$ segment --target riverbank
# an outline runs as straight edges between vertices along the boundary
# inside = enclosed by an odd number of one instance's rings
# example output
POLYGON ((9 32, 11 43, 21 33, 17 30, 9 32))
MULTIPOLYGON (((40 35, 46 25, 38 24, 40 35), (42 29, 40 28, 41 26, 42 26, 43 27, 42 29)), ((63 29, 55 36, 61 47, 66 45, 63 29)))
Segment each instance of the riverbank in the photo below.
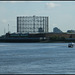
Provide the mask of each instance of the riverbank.
POLYGON ((17 43, 23 42, 21 43, 25 42, 23 43, 39 43, 37 42, 42 43, 60 43, 71 42, 75 42, 75 34, 59 33, 58 34, 54 33, 38 33, 32 34, 28 34, 24 33, 26 34, 19 33, 15 33, 9 34, 11 33, 6 33, 6 34, 0 37, 0 42, 7 42, 14 43, 12 42, 17 43))
POLYGON ((16 39, 18 38, 14 39, 8 39, 4 38, 6 39, 2 38, 4 39, 0 39, 0 43, 64 43, 75 42, 75 40, 51 40, 41 39, 43 40, 37 39, 22 39, 24 38, 16 39))

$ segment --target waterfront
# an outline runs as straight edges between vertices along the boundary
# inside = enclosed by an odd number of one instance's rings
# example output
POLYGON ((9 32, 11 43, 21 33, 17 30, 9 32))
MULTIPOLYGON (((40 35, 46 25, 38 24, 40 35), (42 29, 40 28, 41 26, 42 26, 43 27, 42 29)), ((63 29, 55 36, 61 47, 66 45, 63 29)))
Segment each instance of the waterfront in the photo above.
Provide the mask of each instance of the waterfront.
POLYGON ((0 43, 0 74, 75 74, 75 47, 73 48, 69 48, 67 47, 68 43, 0 43))

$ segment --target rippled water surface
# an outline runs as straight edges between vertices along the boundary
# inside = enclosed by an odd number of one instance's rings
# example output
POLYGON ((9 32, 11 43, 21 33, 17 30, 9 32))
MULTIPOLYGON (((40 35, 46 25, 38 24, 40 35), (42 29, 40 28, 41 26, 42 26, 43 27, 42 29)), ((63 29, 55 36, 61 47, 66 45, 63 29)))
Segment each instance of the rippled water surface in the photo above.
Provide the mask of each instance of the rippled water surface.
POLYGON ((75 74, 75 47, 71 48, 69 48, 67 47, 68 43, 0 43, 0 74, 75 74))

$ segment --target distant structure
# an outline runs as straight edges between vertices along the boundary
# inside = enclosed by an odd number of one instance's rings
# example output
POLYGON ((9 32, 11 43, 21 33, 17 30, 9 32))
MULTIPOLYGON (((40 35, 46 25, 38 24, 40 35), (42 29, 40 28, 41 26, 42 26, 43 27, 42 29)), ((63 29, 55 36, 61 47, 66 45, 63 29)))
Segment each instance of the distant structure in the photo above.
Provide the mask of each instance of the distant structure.
POLYGON ((63 33, 59 28, 55 27, 54 29, 53 27, 53 33, 63 33))
POLYGON ((17 17, 17 32, 20 33, 37 33, 44 32, 48 32, 48 17, 42 16, 19 16, 21 17, 17 17))
POLYGON ((75 30, 67 30, 67 33, 75 33, 75 30))

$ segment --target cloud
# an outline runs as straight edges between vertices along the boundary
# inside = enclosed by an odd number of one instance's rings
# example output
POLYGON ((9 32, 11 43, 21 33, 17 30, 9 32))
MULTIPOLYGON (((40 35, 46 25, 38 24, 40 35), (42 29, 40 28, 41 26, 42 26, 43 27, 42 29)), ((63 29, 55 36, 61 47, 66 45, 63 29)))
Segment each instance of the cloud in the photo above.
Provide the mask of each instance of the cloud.
POLYGON ((7 23, 7 21, 8 20, 4 19, 3 18, 2 23, 7 23))
POLYGON ((47 7, 52 8, 59 6, 60 6, 60 4, 52 3, 46 3, 47 7))

